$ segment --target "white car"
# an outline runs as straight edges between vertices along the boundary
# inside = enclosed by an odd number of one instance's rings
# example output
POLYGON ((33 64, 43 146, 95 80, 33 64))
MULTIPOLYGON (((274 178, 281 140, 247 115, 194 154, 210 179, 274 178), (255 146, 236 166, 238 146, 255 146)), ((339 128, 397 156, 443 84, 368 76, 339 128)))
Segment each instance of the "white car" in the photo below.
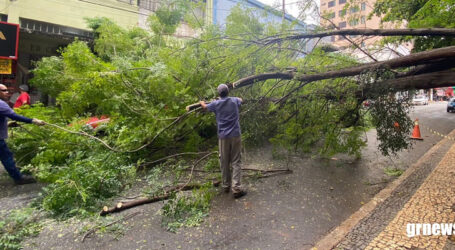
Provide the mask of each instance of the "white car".
POLYGON ((428 99, 427 97, 422 95, 418 95, 413 98, 412 103, 414 105, 428 105, 428 99))

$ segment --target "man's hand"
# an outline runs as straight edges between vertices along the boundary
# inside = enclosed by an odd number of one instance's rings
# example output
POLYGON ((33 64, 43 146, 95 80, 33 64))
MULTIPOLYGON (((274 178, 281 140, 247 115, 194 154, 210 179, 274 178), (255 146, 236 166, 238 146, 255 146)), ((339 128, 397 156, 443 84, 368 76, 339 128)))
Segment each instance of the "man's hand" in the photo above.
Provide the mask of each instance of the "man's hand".
POLYGON ((206 105, 205 101, 200 101, 199 103, 203 109, 206 109, 207 107, 207 103, 206 105))
POLYGON ((15 121, 9 121, 7 124, 8 127, 19 127, 20 125, 15 121))
POLYGON ((33 124, 41 126, 46 124, 44 121, 34 118, 33 117, 32 122, 33 124))

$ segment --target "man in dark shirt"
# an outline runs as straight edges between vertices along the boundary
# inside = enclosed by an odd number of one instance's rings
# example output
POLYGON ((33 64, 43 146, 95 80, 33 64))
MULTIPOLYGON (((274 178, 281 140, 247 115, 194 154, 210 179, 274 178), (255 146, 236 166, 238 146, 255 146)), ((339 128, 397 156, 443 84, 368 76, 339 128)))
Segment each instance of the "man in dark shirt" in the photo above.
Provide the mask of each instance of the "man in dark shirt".
POLYGON ((8 105, 5 101, 9 98, 8 94, 8 90, 6 86, 0 83, 0 149, 0 159, 4 167, 15 182, 15 183, 19 185, 37 182, 34 178, 30 176, 22 175, 19 170, 18 170, 14 161, 13 155, 9 149, 5 141, 8 137, 7 117, 13 120, 24 122, 27 123, 32 123, 38 125, 42 125, 46 124, 42 121, 37 119, 32 119, 22 116, 16 114, 8 105))
POLYGON ((229 89, 226 84, 220 84, 217 89, 221 98, 208 104, 201 100, 200 103, 201 107, 215 113, 217 123, 217 127, 219 142, 219 148, 220 164, 222 175, 222 186, 225 192, 229 192, 231 188, 235 198, 243 197, 247 192, 241 187, 241 131, 239 121, 239 109, 242 102, 242 98, 232 97, 228 97, 229 89), (232 165, 232 174, 231 169, 230 165, 232 165))

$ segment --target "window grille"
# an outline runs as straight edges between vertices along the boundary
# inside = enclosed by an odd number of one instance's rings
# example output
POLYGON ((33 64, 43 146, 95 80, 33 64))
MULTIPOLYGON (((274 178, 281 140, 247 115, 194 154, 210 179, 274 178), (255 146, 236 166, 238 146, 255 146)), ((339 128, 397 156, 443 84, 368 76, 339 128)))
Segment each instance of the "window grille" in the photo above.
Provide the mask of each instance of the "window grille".
POLYGON ((20 28, 44 33, 49 34, 64 35, 74 37, 88 38, 91 39, 93 38, 93 33, 89 31, 60 25, 49 23, 28 19, 20 18, 20 28))
POLYGON ((157 0, 138 0, 138 6, 141 8, 153 11, 156 11, 159 7, 159 1, 157 0))

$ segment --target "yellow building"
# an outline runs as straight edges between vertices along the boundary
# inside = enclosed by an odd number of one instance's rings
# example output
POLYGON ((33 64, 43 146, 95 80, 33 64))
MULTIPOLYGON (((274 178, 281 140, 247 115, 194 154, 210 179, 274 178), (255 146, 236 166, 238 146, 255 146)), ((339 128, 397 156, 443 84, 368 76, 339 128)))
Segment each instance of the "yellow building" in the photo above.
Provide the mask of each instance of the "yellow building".
POLYGON ((27 83, 30 76, 29 70, 32 66, 32 62, 36 61, 45 56, 57 55, 57 50, 73 41, 76 36, 82 40, 91 40, 93 36, 84 19, 86 17, 107 17, 113 20, 121 26, 126 28, 136 26, 139 20, 139 10, 138 6, 131 5, 129 1, 99 0, 0 0, 0 15, 1 21, 15 24, 19 24, 20 30, 19 35, 18 58, 12 62, 12 74, 0 75, 0 82, 15 90, 19 85, 27 83))
MULTIPOLYGON (((0 75, 0 82, 15 90, 19 85, 27 83, 30 76, 29 69, 33 67, 32 62, 47 56, 58 55, 58 49, 66 46, 76 38, 88 41, 92 40, 93 35, 84 18, 107 17, 122 27, 129 28, 136 26, 146 28, 148 16, 159 7, 160 0, 0 0, 0 21, 20 25, 18 53, 18 59, 12 61, 12 74, 6 74, 0 75)), ((194 36, 196 32, 183 22, 174 36, 194 36)))

